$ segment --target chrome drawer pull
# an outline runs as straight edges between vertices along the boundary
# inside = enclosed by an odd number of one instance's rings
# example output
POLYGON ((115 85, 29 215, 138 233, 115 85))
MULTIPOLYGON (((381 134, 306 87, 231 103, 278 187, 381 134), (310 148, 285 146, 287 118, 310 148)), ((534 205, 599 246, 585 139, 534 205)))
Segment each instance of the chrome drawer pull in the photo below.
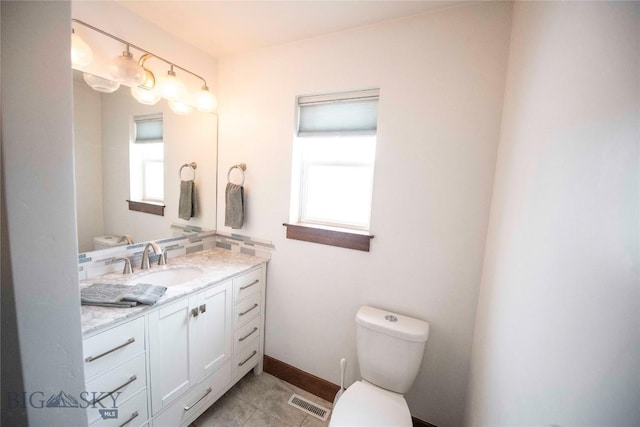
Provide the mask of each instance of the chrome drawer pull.
POLYGON ((130 418, 120 425, 119 427, 122 427, 129 423, 134 419, 139 416, 139 413, 137 411, 133 413, 130 418))
POLYGON ((255 281, 249 284, 239 288, 240 291, 242 291, 250 287, 255 285, 255 284, 259 283, 259 280, 255 280, 255 281))
POLYGON ((85 359, 85 362, 89 363, 109 354, 115 351, 135 342, 135 338, 131 338, 124 343, 114 348, 96 356, 90 356, 85 359))
POLYGON ((190 405, 184 407, 184 411, 188 411, 191 409, 207 396, 208 394, 212 392, 212 388, 208 388, 203 396, 200 397, 197 401, 190 405))
POLYGON ((257 327, 253 327, 255 328, 249 333, 245 336, 239 339, 238 341, 241 342, 245 340, 246 339, 257 331, 258 331, 258 329, 257 327))
POLYGON ((199 313, 197 306, 196 308, 191 309, 191 313, 192 317, 198 317, 199 313))
POLYGON ((249 309, 244 312, 240 313, 239 312, 239 316, 243 316, 250 312, 259 306, 258 304, 254 304, 254 306, 253 306, 249 309))
POLYGON ((206 304, 202 304, 204 305, 200 305, 199 308, 200 313, 205 313, 206 311, 206 304))
POLYGON ((257 351, 255 349, 250 356, 242 362, 238 363, 239 368, 240 367, 247 363, 250 359, 257 354, 257 351))
POLYGON ((107 393, 102 396, 98 399, 93 400, 91 403, 94 405, 99 402, 105 398, 122 389, 133 382, 137 380, 137 376, 133 375, 130 379, 110 392, 107 393))

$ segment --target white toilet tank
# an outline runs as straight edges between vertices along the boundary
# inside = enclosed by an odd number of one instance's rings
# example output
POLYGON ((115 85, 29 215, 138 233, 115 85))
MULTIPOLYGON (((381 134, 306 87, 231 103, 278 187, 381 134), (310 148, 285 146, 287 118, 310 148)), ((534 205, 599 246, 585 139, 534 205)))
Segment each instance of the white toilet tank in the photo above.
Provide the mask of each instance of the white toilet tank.
POLYGON ((95 236, 93 239, 93 244, 94 242, 93 249, 96 250, 107 249, 113 247, 125 245, 128 243, 122 240, 122 236, 110 235, 106 235, 104 236, 95 236))
POLYGON ((356 317, 357 327, 357 351, 361 377, 365 380, 384 389, 403 394, 410 389, 419 371, 422 362, 425 346, 429 333, 429 324, 424 321, 368 306, 364 306, 359 309, 356 317))

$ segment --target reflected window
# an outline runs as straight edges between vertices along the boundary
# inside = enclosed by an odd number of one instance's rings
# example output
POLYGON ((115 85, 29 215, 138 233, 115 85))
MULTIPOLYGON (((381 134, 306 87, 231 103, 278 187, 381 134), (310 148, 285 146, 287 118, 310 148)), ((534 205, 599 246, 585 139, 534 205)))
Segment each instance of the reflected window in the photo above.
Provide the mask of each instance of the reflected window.
POLYGON ((139 116, 134 117, 134 134, 130 146, 130 199, 133 201, 162 204, 164 200, 164 154, 163 131, 163 118, 161 113, 153 115, 139 116))

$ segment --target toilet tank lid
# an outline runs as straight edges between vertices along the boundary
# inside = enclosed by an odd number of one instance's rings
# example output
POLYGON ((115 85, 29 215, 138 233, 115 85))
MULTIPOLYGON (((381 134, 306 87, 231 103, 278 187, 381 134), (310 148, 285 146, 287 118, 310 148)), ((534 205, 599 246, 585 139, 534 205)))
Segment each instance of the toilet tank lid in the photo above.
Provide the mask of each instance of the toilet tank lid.
POLYGON ((429 325, 427 322, 407 316, 368 306, 362 306, 359 310, 356 316, 356 322, 361 326, 404 340, 416 342, 425 342, 429 335, 429 325))

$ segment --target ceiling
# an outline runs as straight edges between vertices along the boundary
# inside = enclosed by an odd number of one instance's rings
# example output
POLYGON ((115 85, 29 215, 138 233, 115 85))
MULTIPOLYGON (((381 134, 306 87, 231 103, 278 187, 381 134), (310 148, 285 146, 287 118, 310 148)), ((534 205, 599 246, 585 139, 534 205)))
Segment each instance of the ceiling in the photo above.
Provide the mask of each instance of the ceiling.
POLYGON ((420 0, 406 1, 402 0, 354 1, 317 0, 273 1, 214 0, 204 1, 118 1, 121 5, 178 38, 215 57, 219 57, 239 52, 252 50, 380 22, 417 14, 436 9, 460 4, 466 2, 455 0, 430 1, 420 0))

